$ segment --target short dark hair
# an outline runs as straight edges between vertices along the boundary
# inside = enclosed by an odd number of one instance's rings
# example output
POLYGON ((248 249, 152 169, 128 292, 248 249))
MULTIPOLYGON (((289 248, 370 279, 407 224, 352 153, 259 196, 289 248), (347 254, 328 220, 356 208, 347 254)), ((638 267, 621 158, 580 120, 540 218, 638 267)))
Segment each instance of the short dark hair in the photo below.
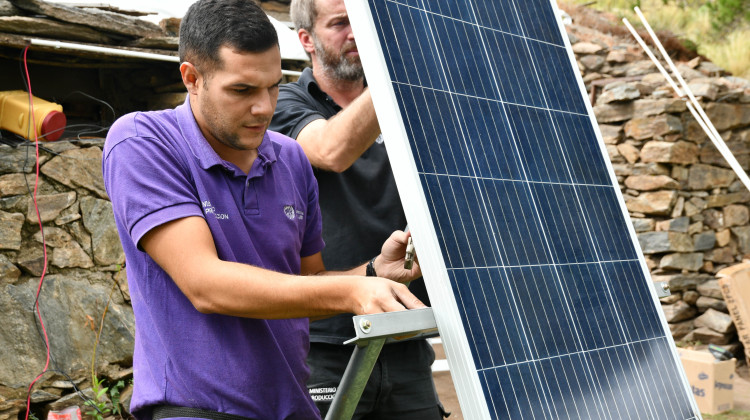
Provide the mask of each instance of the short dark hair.
POLYGON ((179 56, 181 62, 189 61, 202 72, 208 72, 221 67, 222 63, 219 54, 220 47, 226 46, 241 52, 264 52, 274 46, 279 47, 277 32, 264 11, 252 0, 199 0, 191 5, 181 22, 179 33, 179 56))

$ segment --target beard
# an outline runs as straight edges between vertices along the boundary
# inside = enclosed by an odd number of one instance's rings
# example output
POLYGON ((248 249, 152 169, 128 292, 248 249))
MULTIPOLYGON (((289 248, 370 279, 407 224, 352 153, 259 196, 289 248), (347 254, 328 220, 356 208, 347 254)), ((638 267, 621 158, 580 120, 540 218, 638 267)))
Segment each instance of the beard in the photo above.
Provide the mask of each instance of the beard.
POLYGON ((359 56, 346 56, 345 52, 357 45, 353 43, 345 44, 340 51, 336 51, 328 49, 315 37, 313 37, 315 51, 324 72, 332 78, 336 80, 351 81, 356 81, 364 78, 364 71, 359 56))

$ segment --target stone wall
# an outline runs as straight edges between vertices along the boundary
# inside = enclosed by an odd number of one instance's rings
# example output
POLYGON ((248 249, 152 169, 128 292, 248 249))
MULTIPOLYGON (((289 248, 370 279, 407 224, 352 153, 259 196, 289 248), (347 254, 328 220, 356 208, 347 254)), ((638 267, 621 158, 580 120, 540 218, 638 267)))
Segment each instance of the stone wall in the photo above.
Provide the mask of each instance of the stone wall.
POLYGON ((39 305, 52 352, 49 372, 38 382, 32 400, 36 409, 64 397, 63 405, 82 404, 64 375, 69 375, 80 388, 90 395, 90 369, 96 336, 106 311, 97 353, 97 374, 111 378, 126 377, 131 364, 134 339, 134 322, 123 265, 124 257, 114 222, 111 205, 104 189, 101 173, 101 140, 95 141, 44 143, 40 154, 41 172, 37 191, 38 216, 29 192, 35 185, 34 163, 35 153, 31 143, 24 143, 15 148, 0 144, 0 304, 3 326, 0 330, 0 414, 0 420, 17 418, 19 411, 25 410, 26 390, 29 384, 44 368, 46 359, 45 346, 35 322, 33 307, 44 263, 40 217, 44 228, 44 240, 47 245, 48 267, 39 299, 39 305))
MULTIPOLYGON (((662 308, 676 341, 722 344, 741 356, 741 346, 714 275, 718 270, 738 262, 750 251, 750 193, 739 180, 687 109, 649 59, 631 40, 571 25, 569 35, 611 160, 648 266, 655 281, 668 281, 673 296, 662 299, 662 308)), ((678 68, 709 117, 745 170, 750 169, 750 81, 726 75, 722 69, 698 57, 679 64, 678 68)))

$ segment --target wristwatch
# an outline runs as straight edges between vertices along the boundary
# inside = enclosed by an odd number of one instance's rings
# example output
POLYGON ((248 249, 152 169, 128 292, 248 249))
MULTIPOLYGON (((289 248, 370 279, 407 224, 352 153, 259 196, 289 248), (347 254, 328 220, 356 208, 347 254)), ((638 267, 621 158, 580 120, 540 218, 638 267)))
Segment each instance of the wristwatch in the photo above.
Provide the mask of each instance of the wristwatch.
POLYGON ((377 257, 373 257, 368 263, 366 267, 366 276, 371 277, 375 277, 377 276, 376 272, 374 268, 374 262, 377 257))

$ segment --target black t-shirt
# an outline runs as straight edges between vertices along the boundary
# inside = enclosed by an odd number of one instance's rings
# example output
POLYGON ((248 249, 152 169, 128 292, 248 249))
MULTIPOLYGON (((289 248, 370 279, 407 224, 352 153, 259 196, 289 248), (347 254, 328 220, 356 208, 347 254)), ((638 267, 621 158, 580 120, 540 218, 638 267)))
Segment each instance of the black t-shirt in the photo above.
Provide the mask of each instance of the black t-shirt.
MULTIPOLYGON (((394 230, 404 230, 406 221, 384 144, 381 137, 367 150, 345 172, 339 173, 314 168, 320 191, 319 201, 323 218, 323 238, 326 244, 322 255, 327 270, 345 270, 358 266, 379 254, 383 243, 394 230)), ((314 79, 310 68, 306 68, 297 82, 281 85, 276 110, 269 129, 295 138, 306 125, 317 119, 328 119, 342 110, 327 94, 321 91, 314 79)), ((310 327, 310 341, 338 344, 355 336, 351 313, 313 322, 310 327)), ((410 285, 411 290, 428 305, 423 283, 420 279, 410 285)))

